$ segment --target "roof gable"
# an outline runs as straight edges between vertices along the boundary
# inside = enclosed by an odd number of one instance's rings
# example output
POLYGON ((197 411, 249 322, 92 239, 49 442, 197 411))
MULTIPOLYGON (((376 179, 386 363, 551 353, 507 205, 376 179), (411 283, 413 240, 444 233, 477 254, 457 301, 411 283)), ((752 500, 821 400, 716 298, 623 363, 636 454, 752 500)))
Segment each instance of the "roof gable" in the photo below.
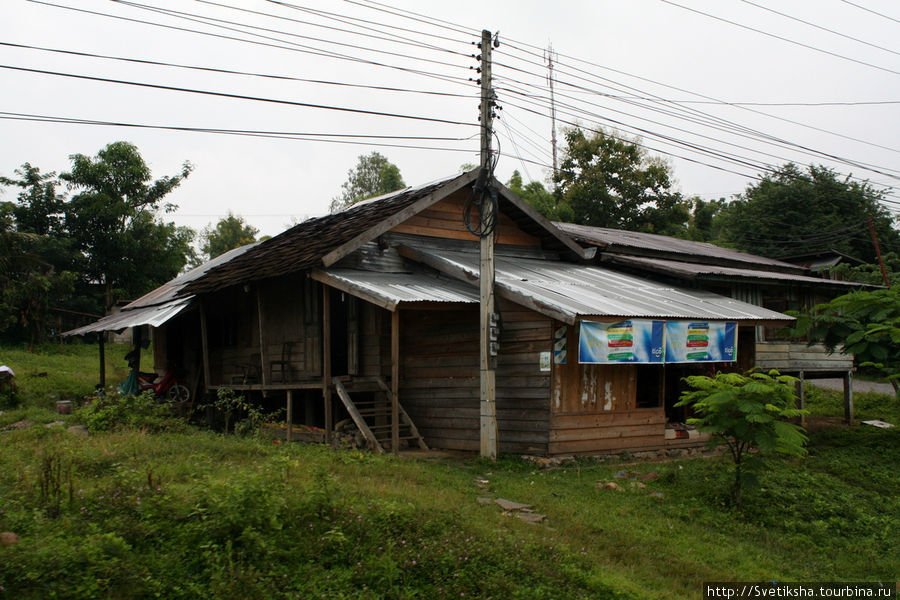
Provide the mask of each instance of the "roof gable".
MULTIPOLYGON (((305 221, 268 240, 262 242, 228 263, 212 268, 183 288, 179 295, 206 293, 234 285, 278 276, 319 267, 329 267, 367 243, 372 241, 408 219, 463 188, 473 185, 479 172, 475 170, 414 188, 410 188, 358 203, 340 212, 305 221)), ((500 210, 510 215, 517 225, 530 234, 538 236, 554 247, 578 258, 586 258, 584 249, 498 182, 494 181, 499 192, 500 210)))

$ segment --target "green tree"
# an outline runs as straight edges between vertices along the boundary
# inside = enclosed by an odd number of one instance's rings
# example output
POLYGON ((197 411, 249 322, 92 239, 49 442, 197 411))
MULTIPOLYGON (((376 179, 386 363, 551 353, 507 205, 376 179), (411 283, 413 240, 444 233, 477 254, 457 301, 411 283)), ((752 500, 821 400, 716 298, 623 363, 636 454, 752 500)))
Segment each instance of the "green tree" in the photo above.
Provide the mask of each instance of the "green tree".
POLYGON ((686 201, 692 206, 685 238, 695 241, 706 242, 717 242, 720 236, 719 223, 716 218, 726 203, 724 199, 707 201, 695 196, 686 201))
POLYGON ((795 336, 807 336, 810 343, 822 342, 829 352, 840 351, 854 356, 860 367, 873 369, 888 379, 894 388, 896 397, 900 401, 900 285, 885 289, 856 291, 838 297, 829 302, 815 306, 809 311, 795 314, 797 322, 791 333, 795 336))
POLYGON ((164 198, 182 183, 192 170, 190 163, 184 162, 180 174, 153 180, 151 171, 134 144, 119 141, 109 144, 94 157, 78 154, 71 155, 72 169, 60 176, 75 193, 65 206, 65 226, 76 248, 85 256, 81 273, 84 283, 95 281, 103 285, 104 309, 109 310, 117 297, 135 297, 174 277, 188 260, 193 232, 162 221, 158 216, 159 210, 172 211, 175 206, 164 202, 164 198))
POLYGON ((689 206, 678 192, 674 192, 669 165, 659 158, 650 156, 638 145, 601 130, 586 131, 577 127, 565 132, 566 146, 560 166, 555 178, 557 185, 557 203, 566 205, 557 208, 560 215, 570 215, 573 222, 586 225, 615 228, 668 235, 684 234, 689 216, 689 206))
POLYGON ((754 373, 743 375, 736 373, 718 373, 714 377, 690 376, 684 379, 695 390, 684 392, 676 406, 690 406, 698 416, 687 420, 700 430, 712 434, 713 443, 725 443, 734 464, 734 478, 730 497, 737 508, 743 505, 743 489, 756 484, 756 472, 765 465, 765 458, 774 453, 801 456, 806 456, 805 444, 807 439, 803 428, 785 420, 803 415, 805 411, 796 409, 793 386, 797 379, 773 371, 768 374, 754 373))
POLYGON ((212 259, 228 251, 257 241, 258 229, 248 224, 241 216, 236 216, 230 210, 226 217, 219 220, 215 227, 207 226, 201 234, 201 250, 207 259, 212 259))
POLYGON ((738 249, 756 254, 775 258, 803 254, 819 250, 835 250, 871 263, 875 263, 875 251, 866 227, 866 218, 872 218, 883 252, 900 252, 900 234, 893 226, 893 218, 882 205, 883 194, 865 182, 852 181, 823 166, 810 166, 805 169, 789 162, 774 173, 768 174, 723 208, 717 219, 720 223, 724 240, 738 249))
POLYGON ((558 204, 553 194, 540 182, 534 181, 524 184, 522 177, 518 170, 514 170, 506 186, 511 191, 551 221, 565 221, 569 222, 573 220, 573 216, 567 204, 558 204))
POLYGON ((401 175, 399 168, 378 152, 374 151, 367 155, 360 155, 356 167, 348 171, 348 179, 342 186, 342 191, 340 195, 332 200, 330 207, 331 212, 336 212, 362 200, 396 191, 406 186, 401 175))

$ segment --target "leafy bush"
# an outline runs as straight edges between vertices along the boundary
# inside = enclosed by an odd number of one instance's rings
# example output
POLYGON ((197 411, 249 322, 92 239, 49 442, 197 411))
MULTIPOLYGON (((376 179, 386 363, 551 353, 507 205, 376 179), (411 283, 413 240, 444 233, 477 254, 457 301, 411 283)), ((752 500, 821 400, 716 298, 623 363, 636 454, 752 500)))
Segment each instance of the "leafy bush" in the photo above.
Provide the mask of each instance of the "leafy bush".
POLYGON ((806 453, 804 446, 807 440, 803 428, 785 420, 803 415, 805 411, 796 409, 793 385, 798 379, 773 372, 767 374, 753 372, 748 375, 733 373, 718 373, 715 377, 691 376, 684 379, 695 390, 684 392, 678 406, 690 406, 700 417, 688 419, 688 423, 698 426, 699 430, 711 433, 713 443, 724 443, 730 452, 735 468, 735 477, 732 488, 732 500, 736 506, 741 507, 743 486, 757 484, 755 471, 763 466, 763 457, 768 454, 779 453, 803 457, 806 453))
POLYGON ((182 421, 174 417, 170 406, 159 401, 152 392, 148 391, 136 396, 113 393, 95 396, 89 403, 75 412, 76 418, 84 423, 91 432, 110 431, 125 427, 144 429, 152 431, 180 430, 186 427, 182 421))

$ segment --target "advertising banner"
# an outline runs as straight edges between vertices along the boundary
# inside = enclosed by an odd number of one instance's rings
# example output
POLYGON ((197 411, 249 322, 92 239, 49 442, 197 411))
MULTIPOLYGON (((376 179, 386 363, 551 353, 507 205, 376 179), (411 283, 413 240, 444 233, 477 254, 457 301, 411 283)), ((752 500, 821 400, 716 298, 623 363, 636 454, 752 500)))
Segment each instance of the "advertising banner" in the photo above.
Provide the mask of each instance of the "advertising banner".
POLYGON ((605 323, 582 320, 579 338, 579 364, 651 363, 662 363, 664 359, 664 337, 665 323, 661 321, 631 319, 614 323, 605 323))
POLYGON ((665 363, 716 362, 729 362, 737 360, 737 322, 677 321, 667 321, 665 341, 666 341, 665 363))

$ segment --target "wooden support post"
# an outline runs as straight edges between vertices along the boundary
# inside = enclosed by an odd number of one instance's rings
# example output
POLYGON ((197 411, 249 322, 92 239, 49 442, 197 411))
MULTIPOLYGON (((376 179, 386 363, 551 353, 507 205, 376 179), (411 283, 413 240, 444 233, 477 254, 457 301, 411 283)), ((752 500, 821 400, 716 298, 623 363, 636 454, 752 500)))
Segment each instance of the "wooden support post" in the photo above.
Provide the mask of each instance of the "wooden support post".
POLYGON ((329 287, 321 283, 323 297, 322 302, 322 349, 323 395, 324 404, 325 438, 326 443, 330 444, 332 440, 332 395, 331 388, 332 384, 331 365, 331 311, 329 287))
POLYGON ((285 438, 287 442, 292 441, 293 409, 292 392, 291 390, 286 390, 286 436, 285 438))
POLYGON ((202 364, 205 388, 208 390, 212 383, 210 379, 209 348, 208 350, 208 336, 207 317, 205 304, 201 299, 200 304, 200 315, 201 337, 202 364))
POLYGON ((400 344, 400 314, 399 310, 395 310, 392 314, 391 325, 391 390, 392 394, 391 403, 391 444, 393 453, 397 454, 399 450, 399 402, 400 344))
POLYGON ((854 414, 852 382, 852 371, 847 371, 844 376, 844 405, 845 415, 844 422, 851 426, 853 425, 854 414))
POLYGON ((99 369, 99 383, 101 387, 106 387, 106 381, 105 348, 105 332, 101 330, 98 334, 100 371, 99 369))
POLYGON ((134 326, 132 329, 132 341, 135 348, 135 365, 134 369, 136 373, 140 373, 141 358, 142 326, 134 326))
MULTIPOLYGON (((256 295, 258 314, 259 342, 260 350, 260 380, 264 388, 268 383, 266 348, 265 323, 261 285, 256 285, 256 295)), ((264 389, 263 396, 267 395, 264 389)))
MULTIPOLYGON (((801 410, 805 410, 805 373, 801 370, 799 373, 799 380, 796 385, 797 391, 797 408, 801 410)), ((800 425, 804 427, 806 426, 806 415, 801 415, 800 420, 800 425)))

